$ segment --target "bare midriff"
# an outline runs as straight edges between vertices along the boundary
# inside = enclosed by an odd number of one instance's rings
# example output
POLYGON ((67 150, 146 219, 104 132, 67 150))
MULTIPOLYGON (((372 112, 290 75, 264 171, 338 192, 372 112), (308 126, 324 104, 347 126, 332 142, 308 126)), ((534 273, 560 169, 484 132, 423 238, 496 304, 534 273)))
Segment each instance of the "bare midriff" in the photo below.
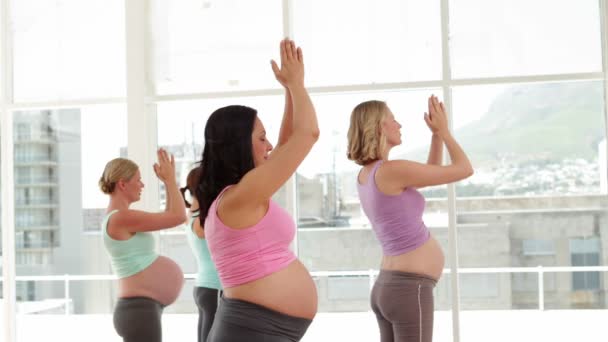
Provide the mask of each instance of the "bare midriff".
POLYGON ((184 283, 184 278, 182 270, 175 262, 168 258, 160 255, 153 263, 142 271, 128 277, 119 279, 119 297, 146 297, 154 299, 164 305, 172 304, 178 296, 184 283))
POLYGON ((385 270, 391 270, 418 274, 430 277, 438 281, 443 271, 444 263, 444 255, 440 245, 433 237, 430 237, 423 245, 411 251, 395 256, 383 256, 381 268, 385 270))
POLYGON ((286 268, 254 281, 241 285, 224 289, 224 295, 229 298, 238 299, 257 304, 270 309, 290 316, 311 319, 315 316, 317 309, 317 293, 315 284, 308 271, 300 261, 296 259, 292 262, 286 268))

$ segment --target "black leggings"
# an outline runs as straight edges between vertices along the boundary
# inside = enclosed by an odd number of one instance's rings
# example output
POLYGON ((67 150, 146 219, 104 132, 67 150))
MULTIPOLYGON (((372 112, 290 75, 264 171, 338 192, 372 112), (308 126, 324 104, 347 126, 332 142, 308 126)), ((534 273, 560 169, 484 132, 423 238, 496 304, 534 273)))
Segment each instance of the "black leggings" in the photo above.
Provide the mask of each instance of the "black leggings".
POLYGON ((222 292, 216 289, 202 287, 194 287, 194 299, 197 306, 199 314, 197 335, 198 337, 198 342, 204 342, 206 341, 212 326, 218 306, 219 296, 222 292))
POLYGON ((286 315, 256 304, 236 299, 226 298, 222 296, 215 320, 209 338, 209 342, 293 342, 300 341, 312 321, 308 319, 286 315))
POLYGON ((127 298, 119 298, 114 309, 113 320, 114 326, 118 334, 122 337, 124 342, 162 342, 161 316, 164 306, 156 300, 145 297, 129 297, 127 298))

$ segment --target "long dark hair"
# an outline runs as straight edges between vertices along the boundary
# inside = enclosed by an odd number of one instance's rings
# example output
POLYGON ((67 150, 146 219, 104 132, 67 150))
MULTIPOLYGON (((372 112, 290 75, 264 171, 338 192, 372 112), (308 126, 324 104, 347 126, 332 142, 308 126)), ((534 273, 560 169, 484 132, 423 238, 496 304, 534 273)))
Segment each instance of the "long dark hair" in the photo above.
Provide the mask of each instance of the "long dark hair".
POLYGON ((195 190, 198 185, 201 172, 201 168, 198 162, 197 166, 188 173, 185 186, 180 188, 180 191, 184 200, 185 206, 190 209, 192 204, 187 201, 185 194, 186 191, 189 191, 191 196, 195 196, 195 190))
POLYGON ((199 204, 201 226, 204 226, 204 221, 208 214, 209 208, 218 195, 226 186, 238 183, 245 174, 254 168, 251 137, 257 113, 255 109, 249 107, 237 105, 233 105, 217 109, 210 115, 205 127, 205 140, 200 167, 205 171, 200 174, 198 185, 194 191, 199 204))

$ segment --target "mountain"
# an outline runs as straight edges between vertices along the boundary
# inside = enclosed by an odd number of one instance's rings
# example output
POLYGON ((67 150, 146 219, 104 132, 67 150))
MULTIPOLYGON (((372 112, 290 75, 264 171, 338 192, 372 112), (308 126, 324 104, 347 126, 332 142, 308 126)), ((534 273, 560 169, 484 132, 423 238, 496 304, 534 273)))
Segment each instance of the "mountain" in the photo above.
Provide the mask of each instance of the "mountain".
POLYGON ((597 155, 597 145, 605 136, 604 108, 603 101, 603 85, 601 81, 587 82, 531 84, 512 86, 496 97, 485 114, 478 120, 456 130, 455 136, 467 153, 479 162, 496 161, 506 157, 511 161, 556 160, 575 158, 594 159, 597 155))

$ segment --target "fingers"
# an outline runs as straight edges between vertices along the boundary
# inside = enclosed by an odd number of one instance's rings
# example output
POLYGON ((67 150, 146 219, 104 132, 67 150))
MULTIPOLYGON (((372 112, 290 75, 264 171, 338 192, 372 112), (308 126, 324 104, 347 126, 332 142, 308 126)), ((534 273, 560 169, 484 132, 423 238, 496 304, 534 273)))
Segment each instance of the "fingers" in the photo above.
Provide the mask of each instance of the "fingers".
POLYGON ((168 161, 168 155, 166 151, 162 148, 160 148, 157 150, 157 154, 159 163, 166 162, 168 161))
POLYGON ((271 59, 271 67, 276 78, 283 87, 288 88, 293 85, 303 83, 304 70, 303 65, 303 54, 301 49, 296 46, 295 42, 287 38, 282 40, 280 45, 281 49, 281 61, 280 65, 275 61, 271 59))
POLYGON ((297 51, 300 49, 296 47, 295 42, 287 38, 285 38, 285 39, 281 41, 281 54, 282 62, 286 61, 297 60, 301 60, 301 51, 297 51))
POLYGON ((424 113, 424 120, 429 127, 433 126, 432 125, 432 121, 428 113, 424 113))
POLYGON ((438 99, 435 95, 431 95, 428 100, 429 112, 430 114, 437 113, 445 113, 445 108, 443 105, 443 103, 438 100, 438 99))
POLYGON ((433 95, 431 98, 432 109, 436 112, 440 110, 439 105, 438 107, 438 102, 437 98, 433 95))
POLYGON ((282 64, 287 58, 287 56, 286 47, 287 39, 283 39, 280 44, 280 52, 281 60, 282 64))
POLYGON ((292 53, 292 58, 295 60, 297 60, 297 48, 294 41, 292 40, 290 40, 290 44, 292 53))
POLYGON ((154 169, 155 174, 159 179, 161 178, 159 174, 160 170, 160 168, 158 164, 156 162, 153 166, 153 171, 154 169))
POLYGON ((157 149, 158 162, 155 166, 155 173, 157 170, 159 174, 164 173, 167 168, 167 164, 173 168, 174 170, 175 166, 175 159, 173 155, 168 153, 165 149, 161 148, 157 149))
POLYGON ((277 77, 280 75, 280 70, 277 64, 274 60, 271 60, 271 67, 273 72, 276 78, 277 77))
POLYGON ((287 60, 293 60, 295 56, 295 45, 293 42, 293 41, 286 39, 285 42, 285 47, 287 60))

